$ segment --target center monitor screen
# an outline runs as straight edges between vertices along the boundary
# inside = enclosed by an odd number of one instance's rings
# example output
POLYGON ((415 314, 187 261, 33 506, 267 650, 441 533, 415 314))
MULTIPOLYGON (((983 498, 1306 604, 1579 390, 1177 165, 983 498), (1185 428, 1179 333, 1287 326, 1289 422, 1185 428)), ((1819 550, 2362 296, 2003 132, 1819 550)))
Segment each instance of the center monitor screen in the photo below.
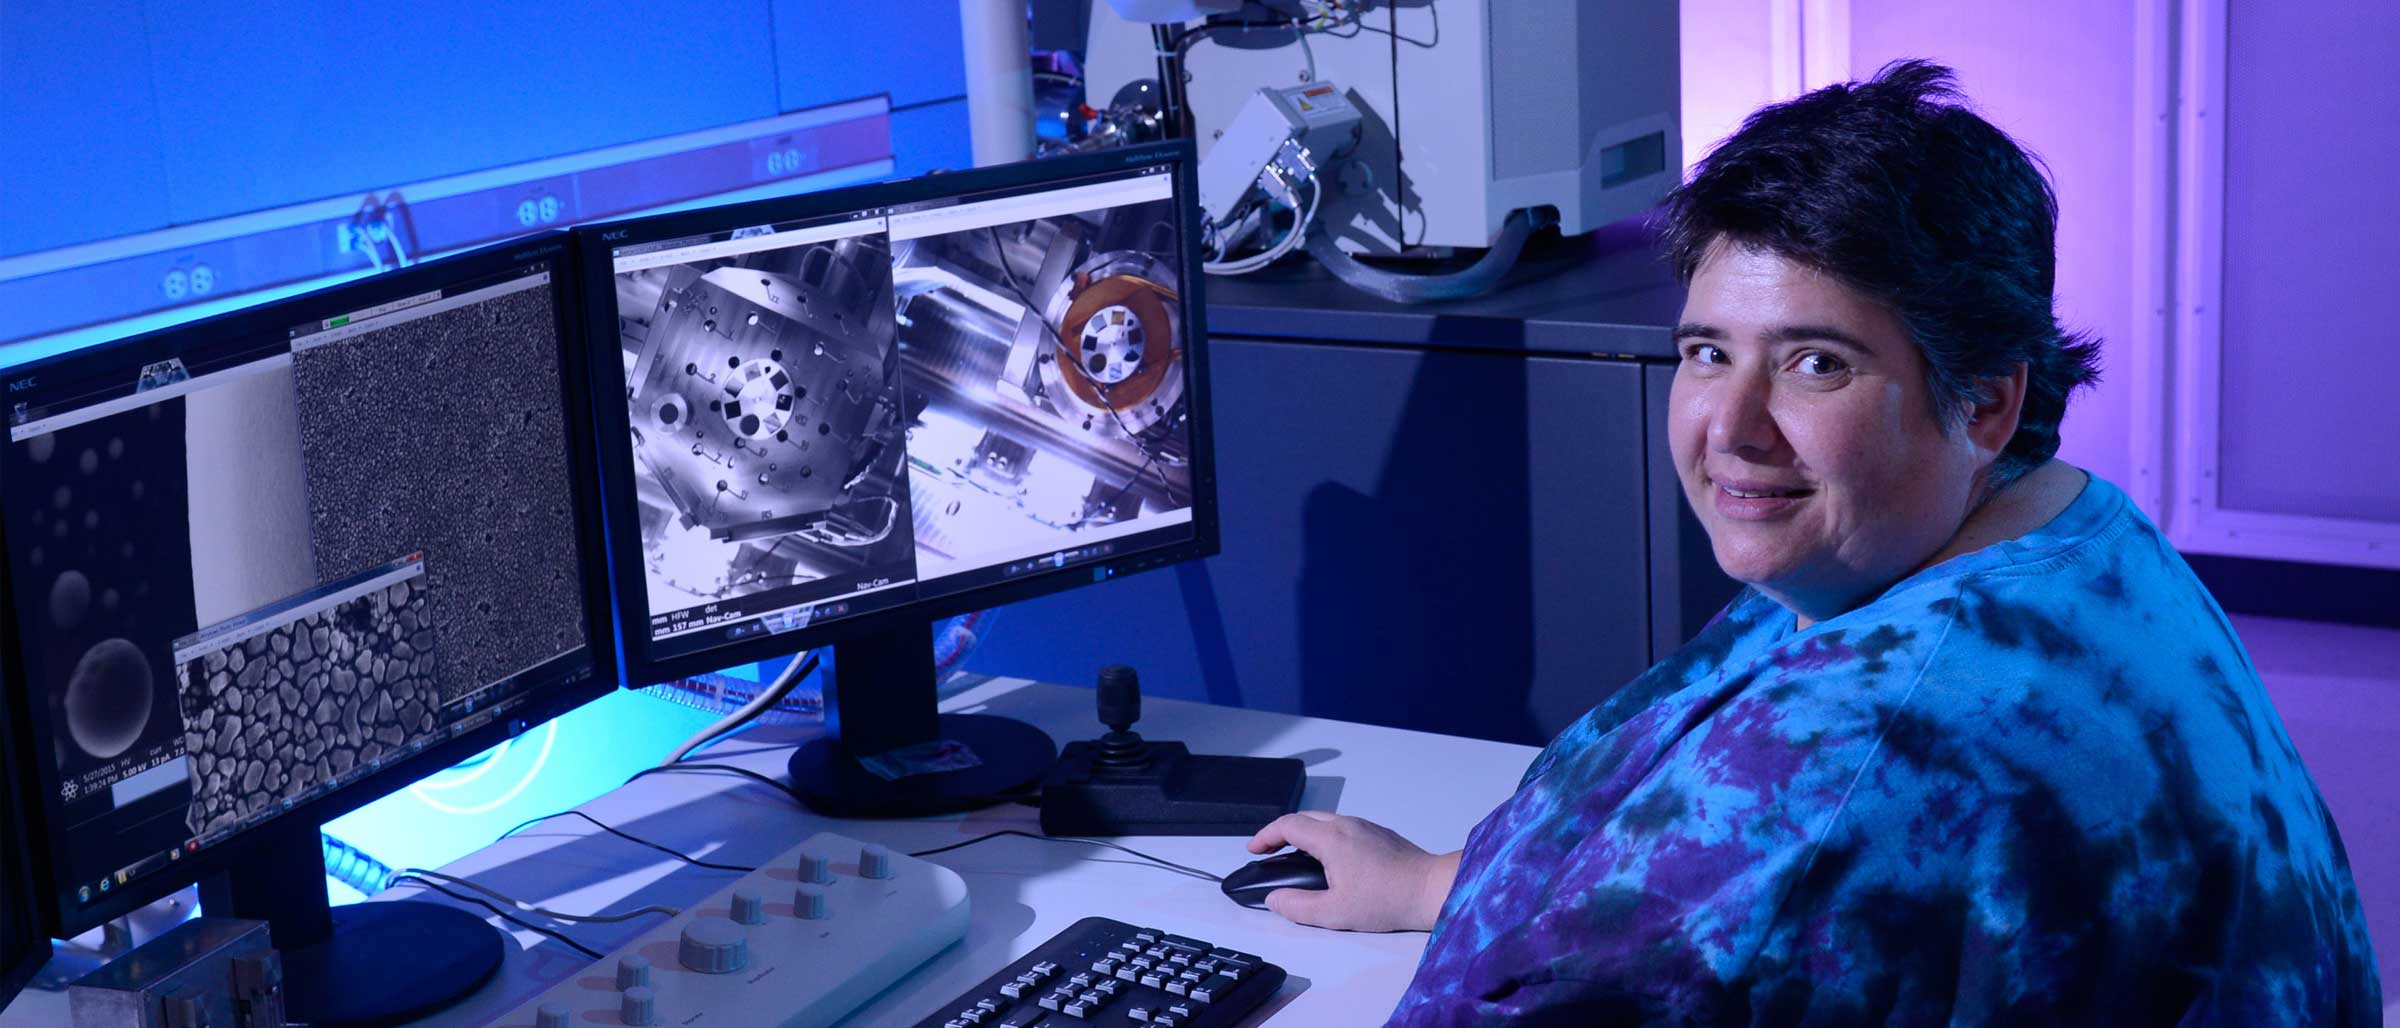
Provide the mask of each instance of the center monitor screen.
POLYGON ((671 657, 1192 538, 1193 500, 1178 208, 1166 168, 1148 169, 623 247, 612 254, 652 652, 671 657))

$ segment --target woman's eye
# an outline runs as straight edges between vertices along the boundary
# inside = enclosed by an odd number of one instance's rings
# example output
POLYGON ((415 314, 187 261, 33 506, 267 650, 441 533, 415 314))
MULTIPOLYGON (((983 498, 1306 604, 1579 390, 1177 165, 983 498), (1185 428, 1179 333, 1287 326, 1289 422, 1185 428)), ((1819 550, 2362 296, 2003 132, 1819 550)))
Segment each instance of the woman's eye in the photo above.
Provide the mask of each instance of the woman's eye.
POLYGON ((1823 377, 1835 375, 1847 370, 1848 366, 1837 357, 1818 351, 1813 351, 1801 356, 1794 366, 1804 375, 1815 377, 1823 377))

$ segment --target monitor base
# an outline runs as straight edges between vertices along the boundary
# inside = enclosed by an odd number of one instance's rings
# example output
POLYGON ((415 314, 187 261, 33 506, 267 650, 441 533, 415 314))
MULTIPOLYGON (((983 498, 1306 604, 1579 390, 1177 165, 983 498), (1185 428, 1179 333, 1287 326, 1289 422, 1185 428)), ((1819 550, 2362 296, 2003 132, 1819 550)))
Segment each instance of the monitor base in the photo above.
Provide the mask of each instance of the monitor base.
MULTIPOLYGON (((978 762, 973 765, 886 778, 846 751, 838 737, 826 736, 805 744, 790 758, 789 771, 795 791, 811 809, 826 816, 850 818, 894 818, 923 816, 977 809, 1016 799, 1027 799, 1058 757, 1055 743, 1043 730, 1017 720, 989 715, 943 714, 938 717, 938 742, 958 744, 978 762)), ((956 763, 954 751, 937 750, 921 754, 940 764, 956 763)), ((881 765, 891 755, 875 759, 881 765)))
POLYGON ((284 969, 286 1008, 291 1021, 329 1028, 401 1024, 449 1007, 479 990, 498 970, 505 954, 498 929, 469 913, 432 902, 402 901, 356 903, 331 909, 333 933, 319 942, 295 948, 279 948, 284 969))

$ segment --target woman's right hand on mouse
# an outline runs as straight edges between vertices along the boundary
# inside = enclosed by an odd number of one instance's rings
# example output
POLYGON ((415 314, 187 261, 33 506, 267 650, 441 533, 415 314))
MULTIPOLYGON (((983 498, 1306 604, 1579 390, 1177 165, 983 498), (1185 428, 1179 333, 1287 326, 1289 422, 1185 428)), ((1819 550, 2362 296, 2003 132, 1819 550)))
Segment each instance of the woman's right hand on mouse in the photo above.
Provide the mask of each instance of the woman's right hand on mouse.
POLYGON ((1296 923, 1339 930, 1384 932, 1431 930, 1455 878, 1461 854, 1431 854, 1383 826, 1362 819, 1317 811, 1303 811, 1277 818, 1254 835, 1247 846, 1252 853, 1267 854, 1288 845, 1304 851, 1323 865, 1328 886, 1325 890, 1279 889, 1265 897, 1270 910, 1296 923))

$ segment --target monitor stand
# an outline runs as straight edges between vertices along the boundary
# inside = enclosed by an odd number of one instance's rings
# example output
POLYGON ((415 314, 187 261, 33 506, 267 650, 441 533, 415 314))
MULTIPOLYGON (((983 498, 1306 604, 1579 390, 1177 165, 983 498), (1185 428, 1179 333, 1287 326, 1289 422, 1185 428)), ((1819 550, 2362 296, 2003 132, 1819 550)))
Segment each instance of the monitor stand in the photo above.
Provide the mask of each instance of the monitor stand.
POLYGON ((364 902, 331 908, 324 884, 326 872, 319 824, 286 816, 251 829, 233 866, 200 882, 201 907, 206 914, 266 921, 282 961, 287 1015, 291 1021, 327 1028, 391 1025, 423 1017, 467 999, 498 971, 505 953, 500 932, 474 914, 440 904, 405 900, 364 902))
POLYGON ((827 734, 803 745, 789 761, 790 778, 804 803, 823 815, 848 818, 890 818, 920 816, 976 809, 1015 799, 1027 799, 1057 758, 1057 746, 1044 731, 1023 722, 998 716, 938 713, 931 623, 918 623, 835 642, 827 689, 827 734))

